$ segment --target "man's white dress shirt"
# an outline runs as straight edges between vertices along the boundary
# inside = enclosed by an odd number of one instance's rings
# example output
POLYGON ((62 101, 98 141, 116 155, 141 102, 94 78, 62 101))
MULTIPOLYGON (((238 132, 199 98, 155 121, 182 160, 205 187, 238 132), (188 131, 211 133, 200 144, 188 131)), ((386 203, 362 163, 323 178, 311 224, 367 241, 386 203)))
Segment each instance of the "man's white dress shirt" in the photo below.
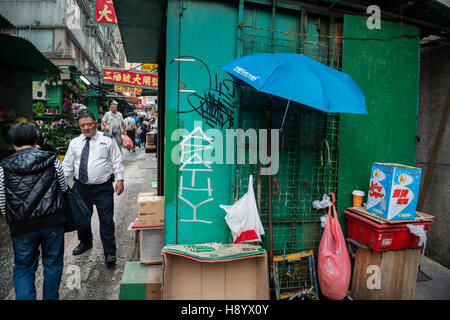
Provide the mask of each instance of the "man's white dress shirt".
MULTIPOLYGON (((88 174, 88 181, 84 184, 99 184, 107 182, 113 173, 115 176, 115 180, 123 180, 123 174, 122 155, 118 145, 112 136, 106 133, 97 131, 91 139, 89 143, 88 174)), ((63 162, 62 165, 66 178, 74 172, 76 180, 78 177, 80 163, 81 153, 86 142, 86 138, 82 133, 81 135, 73 139, 70 143, 63 162)))

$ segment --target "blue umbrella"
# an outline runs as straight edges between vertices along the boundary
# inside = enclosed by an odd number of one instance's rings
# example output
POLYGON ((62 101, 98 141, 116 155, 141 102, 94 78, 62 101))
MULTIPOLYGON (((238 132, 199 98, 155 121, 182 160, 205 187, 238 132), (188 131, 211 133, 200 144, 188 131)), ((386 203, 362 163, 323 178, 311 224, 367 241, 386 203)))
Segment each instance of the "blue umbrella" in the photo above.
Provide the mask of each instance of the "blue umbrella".
POLYGON ((289 53, 255 53, 238 58, 219 67, 224 70, 232 76, 236 84, 244 84, 249 85, 262 92, 284 98, 289 100, 286 110, 285 116, 291 100, 326 112, 337 113, 356 113, 367 114, 365 103, 365 95, 350 76, 332 68, 304 55, 289 53))

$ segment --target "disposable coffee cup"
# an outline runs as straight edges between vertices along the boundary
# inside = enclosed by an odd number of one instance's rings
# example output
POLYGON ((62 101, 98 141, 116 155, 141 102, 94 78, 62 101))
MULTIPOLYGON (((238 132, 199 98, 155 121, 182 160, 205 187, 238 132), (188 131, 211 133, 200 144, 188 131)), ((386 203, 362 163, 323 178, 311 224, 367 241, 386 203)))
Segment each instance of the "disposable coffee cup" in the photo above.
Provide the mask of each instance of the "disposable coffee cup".
POLYGON ((361 207, 362 205, 365 194, 363 191, 358 190, 354 190, 352 193, 353 201, 353 207, 361 207))

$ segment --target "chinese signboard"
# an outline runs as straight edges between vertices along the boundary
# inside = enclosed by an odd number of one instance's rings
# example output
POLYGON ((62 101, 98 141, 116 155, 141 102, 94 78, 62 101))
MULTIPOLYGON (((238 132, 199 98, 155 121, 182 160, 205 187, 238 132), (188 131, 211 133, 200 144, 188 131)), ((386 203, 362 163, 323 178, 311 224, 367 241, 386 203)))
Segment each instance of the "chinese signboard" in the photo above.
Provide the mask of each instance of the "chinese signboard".
POLYGON ((101 79, 101 83, 115 84, 152 89, 156 89, 158 86, 158 76, 154 74, 139 72, 124 71, 112 69, 103 69, 101 79))
POLYGON ((101 24, 111 24, 116 25, 118 24, 116 15, 112 0, 95 0, 94 9, 95 9, 93 19, 94 22, 101 24))
POLYGON ((141 70, 150 71, 156 71, 158 67, 158 64, 145 63, 141 65, 141 70))
POLYGON ((138 95, 142 94, 142 88, 138 87, 134 87, 119 85, 114 85, 114 91, 117 92, 127 92, 132 93, 138 95))

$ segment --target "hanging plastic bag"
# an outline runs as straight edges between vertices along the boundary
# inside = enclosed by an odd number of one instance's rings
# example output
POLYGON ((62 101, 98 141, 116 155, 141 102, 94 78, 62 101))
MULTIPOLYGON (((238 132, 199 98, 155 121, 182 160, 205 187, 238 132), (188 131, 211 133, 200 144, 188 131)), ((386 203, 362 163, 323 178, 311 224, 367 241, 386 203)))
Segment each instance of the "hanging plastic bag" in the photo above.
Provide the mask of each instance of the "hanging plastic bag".
POLYGON ((334 214, 334 218, 331 214, 331 206, 328 210, 327 222, 320 242, 318 256, 318 271, 319 283, 321 291, 328 299, 335 300, 341 300, 347 295, 351 273, 351 264, 345 240, 337 216, 335 205, 335 195, 330 193, 333 199, 332 204, 334 214))
POLYGON ((261 241, 260 235, 264 235, 264 231, 258 212, 253 187, 253 178, 250 174, 249 181, 248 192, 232 205, 221 205, 219 206, 227 212, 225 219, 231 231, 234 243, 245 242, 252 242, 261 241))
POLYGON ((122 147, 128 150, 132 148, 133 146, 133 142, 130 137, 126 134, 124 134, 123 138, 122 147))
POLYGON ((409 232, 419 237, 420 239, 418 246, 419 244, 419 246, 423 244, 422 255, 423 256, 424 255, 427 239, 426 230, 425 232, 424 225, 419 225, 407 224, 406 227, 411 231, 409 232))

